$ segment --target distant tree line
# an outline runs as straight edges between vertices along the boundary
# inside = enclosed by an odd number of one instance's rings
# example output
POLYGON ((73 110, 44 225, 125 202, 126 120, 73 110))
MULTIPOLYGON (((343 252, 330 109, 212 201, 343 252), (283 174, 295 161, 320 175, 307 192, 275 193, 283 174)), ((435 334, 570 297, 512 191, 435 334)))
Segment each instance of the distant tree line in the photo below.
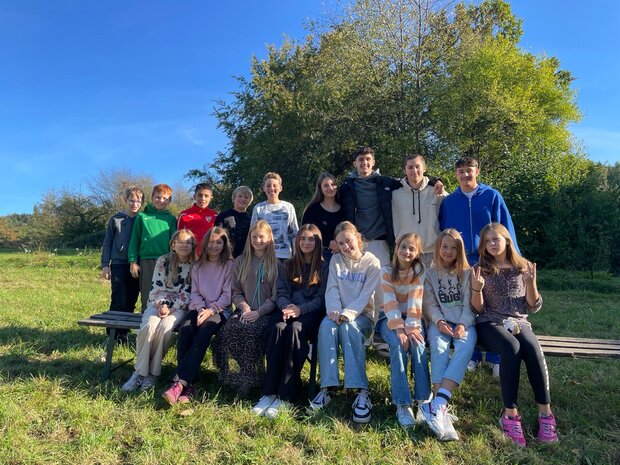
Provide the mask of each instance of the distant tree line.
MULTIPOLYGON (((283 197, 301 210, 310 197, 319 172, 329 171, 342 180, 351 171, 351 155, 359 145, 370 145, 376 150, 378 168, 386 175, 401 176, 401 162, 406 154, 421 153, 426 157, 431 174, 444 178, 450 192, 457 186, 452 163, 464 154, 476 157, 481 162, 481 181, 500 189, 512 213, 523 253, 543 266, 620 272, 620 165, 609 166, 590 162, 570 133, 569 124, 580 119, 571 83, 573 78, 554 57, 534 56, 518 47, 522 23, 503 0, 489 0, 473 5, 441 0, 359 0, 309 23, 307 37, 301 41, 285 40, 280 47, 270 46, 265 60, 253 59, 248 78, 240 78, 230 101, 219 101, 213 109, 221 128, 229 137, 229 149, 217 154, 214 164, 192 170, 186 175, 195 182, 206 180, 214 186, 214 209, 228 207, 232 188, 248 184, 258 196, 260 181, 266 171, 277 171, 284 179, 283 197)), ((99 179, 104 186, 87 185, 84 191, 48 193, 30 216, 16 215, 0 218, 0 245, 28 242, 44 248, 60 243, 70 246, 99 245, 106 219, 117 208, 115 197, 131 176, 101 173, 99 179)), ((175 192, 174 200, 183 208, 192 201, 179 199, 175 192)), ((142 187, 152 185, 150 178, 142 187)))

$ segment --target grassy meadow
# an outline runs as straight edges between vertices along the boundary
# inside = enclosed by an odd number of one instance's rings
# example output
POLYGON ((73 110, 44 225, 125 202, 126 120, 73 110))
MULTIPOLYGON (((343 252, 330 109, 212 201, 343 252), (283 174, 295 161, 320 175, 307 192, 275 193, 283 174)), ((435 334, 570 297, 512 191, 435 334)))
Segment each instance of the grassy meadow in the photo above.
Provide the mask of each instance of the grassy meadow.
MULTIPOLYGON (((77 326, 77 320, 108 308, 109 284, 99 280, 98 255, 64 255, 1 253, 0 257, 0 446, 0 464, 183 464, 187 463, 254 464, 276 463, 299 464, 609 464, 620 463, 620 360, 597 360, 548 358, 553 405, 560 436, 559 445, 541 445, 536 442, 536 410, 523 368, 519 401, 529 446, 521 451, 503 438, 497 423, 501 408, 498 383, 487 368, 468 374, 453 403, 459 419, 456 425, 461 441, 441 444, 424 424, 410 431, 399 428, 390 399, 388 364, 371 350, 367 358, 374 410, 371 424, 359 427, 350 421, 351 395, 340 393, 324 413, 309 418, 302 407, 273 421, 253 416, 249 409, 258 396, 241 400, 218 386, 210 352, 204 362, 198 400, 189 405, 170 408, 160 399, 176 364, 174 347, 167 355, 161 380, 154 393, 124 394, 118 388, 133 370, 130 363, 114 371, 109 382, 101 381, 106 335, 102 329, 77 326)), ((530 318, 537 333, 589 337, 620 338, 619 278, 554 271, 540 271, 539 286, 544 299, 543 310, 530 318)), ((131 348, 122 347, 115 350, 115 363, 133 358, 131 348)))

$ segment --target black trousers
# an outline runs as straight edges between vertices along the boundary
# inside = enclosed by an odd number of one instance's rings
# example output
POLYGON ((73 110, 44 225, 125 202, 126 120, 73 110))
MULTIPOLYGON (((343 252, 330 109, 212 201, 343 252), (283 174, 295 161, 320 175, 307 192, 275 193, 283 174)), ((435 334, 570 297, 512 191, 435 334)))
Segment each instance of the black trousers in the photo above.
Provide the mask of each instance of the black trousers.
POLYGON ((300 374, 309 351, 309 340, 316 340, 319 326, 324 316, 324 312, 314 312, 301 315, 297 318, 282 321, 282 314, 280 310, 273 313, 269 328, 266 351, 267 361, 267 368, 262 390, 264 395, 278 395, 283 401, 294 402, 298 399, 302 386, 300 374))
POLYGON ((190 311, 188 316, 180 326, 177 344, 177 360, 178 364, 177 373, 178 378, 191 384, 197 380, 202 362, 213 337, 224 324, 226 320, 222 314, 218 313, 211 316, 199 326, 197 324, 197 317, 198 315, 196 311, 190 311))
POLYGON ((485 322, 475 326, 478 336, 477 342, 491 351, 499 353, 501 358, 500 369, 500 383, 503 402, 505 408, 517 408, 517 402, 520 374, 521 360, 525 362, 528 379, 533 390, 535 401, 539 404, 549 404, 550 400, 548 371, 544 355, 536 337, 529 325, 525 324, 520 324, 520 332, 515 337, 510 333, 499 323, 485 322))
MULTIPOLYGON (((132 277, 129 271, 129 264, 110 264, 111 284, 111 300, 109 310, 114 311, 118 311, 132 313, 134 312, 139 293, 139 280, 132 277)), ((122 329, 117 329, 116 332, 117 337, 128 333, 128 330, 122 329)))

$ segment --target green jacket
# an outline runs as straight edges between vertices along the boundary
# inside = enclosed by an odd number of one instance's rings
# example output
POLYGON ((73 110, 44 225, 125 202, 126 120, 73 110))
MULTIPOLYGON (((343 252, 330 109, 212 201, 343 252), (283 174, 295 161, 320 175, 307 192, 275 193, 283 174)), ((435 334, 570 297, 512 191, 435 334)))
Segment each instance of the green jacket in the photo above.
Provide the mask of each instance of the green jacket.
POLYGON ((169 252, 169 242, 176 229, 176 219, 167 209, 160 211, 155 208, 150 202, 145 208, 144 211, 138 214, 135 220, 131 238, 128 250, 128 261, 137 263, 139 259, 155 259, 169 252))

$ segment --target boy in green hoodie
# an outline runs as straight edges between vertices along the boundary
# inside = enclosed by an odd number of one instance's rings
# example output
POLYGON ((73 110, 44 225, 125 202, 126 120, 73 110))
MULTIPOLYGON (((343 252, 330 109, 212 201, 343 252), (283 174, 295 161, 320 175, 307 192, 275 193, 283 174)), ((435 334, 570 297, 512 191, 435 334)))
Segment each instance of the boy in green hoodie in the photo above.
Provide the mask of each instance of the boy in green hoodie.
POLYGON ((153 187, 151 201, 142 212, 137 215, 134 225, 128 251, 128 260, 130 264, 130 272, 133 277, 138 279, 141 297, 141 308, 143 313, 147 307, 149 294, 152 284, 152 279, 157 258, 169 252, 169 242, 176 229, 176 217, 170 213, 167 208, 171 201, 172 191, 171 187, 166 184, 159 184, 153 187))

